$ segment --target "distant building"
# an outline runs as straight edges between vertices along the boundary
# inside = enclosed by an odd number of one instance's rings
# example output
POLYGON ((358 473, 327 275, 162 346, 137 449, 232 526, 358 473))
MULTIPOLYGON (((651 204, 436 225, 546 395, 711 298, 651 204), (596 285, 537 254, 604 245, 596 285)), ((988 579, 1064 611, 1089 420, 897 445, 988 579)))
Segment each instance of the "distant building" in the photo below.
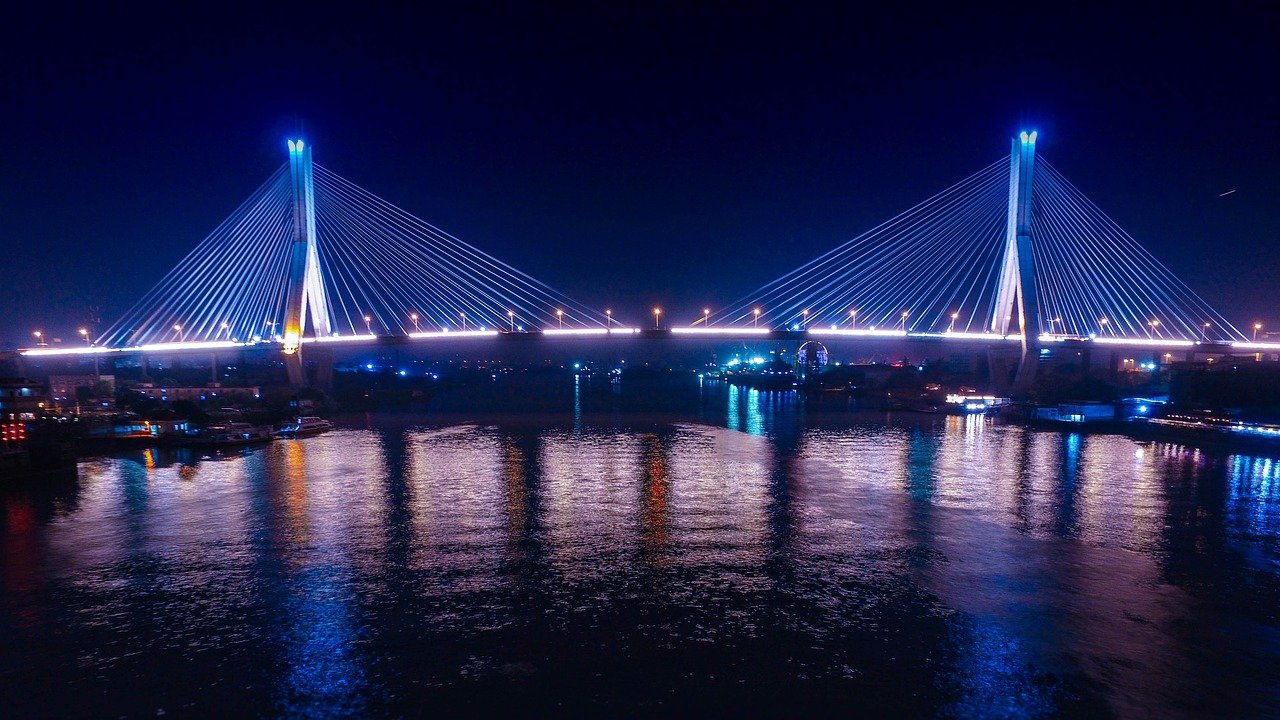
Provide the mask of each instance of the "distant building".
POLYGON ((20 378, 0 378, 0 420, 18 420, 33 419, 38 415, 43 414, 51 405, 49 397, 41 384, 20 378))
POLYGON ((143 437, 162 437, 176 435, 186 432, 189 426, 188 420, 174 417, 152 417, 150 418, 132 418, 118 420, 112 427, 111 432, 114 437, 134 438, 143 437))
POLYGON ((80 387, 96 388, 101 381, 109 384, 110 390, 105 394, 114 397, 115 375, 50 375, 49 380, 49 394, 52 401, 56 404, 68 404, 76 402, 76 390, 80 387))

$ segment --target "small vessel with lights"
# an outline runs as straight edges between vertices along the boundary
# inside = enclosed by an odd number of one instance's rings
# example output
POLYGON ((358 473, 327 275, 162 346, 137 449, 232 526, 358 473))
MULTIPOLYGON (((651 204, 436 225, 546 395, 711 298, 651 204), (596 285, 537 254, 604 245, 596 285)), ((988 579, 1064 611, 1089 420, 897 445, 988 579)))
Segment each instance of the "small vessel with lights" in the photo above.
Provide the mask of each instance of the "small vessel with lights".
POLYGON ((274 434, 278 437, 294 438, 320 434, 333 428, 332 423, 319 417, 307 416, 299 417, 285 424, 274 434))
POLYGON ((255 444, 272 441, 273 435, 270 426, 258 426, 243 422, 230 422, 211 426, 192 434, 192 437, 183 444, 226 447, 255 444))

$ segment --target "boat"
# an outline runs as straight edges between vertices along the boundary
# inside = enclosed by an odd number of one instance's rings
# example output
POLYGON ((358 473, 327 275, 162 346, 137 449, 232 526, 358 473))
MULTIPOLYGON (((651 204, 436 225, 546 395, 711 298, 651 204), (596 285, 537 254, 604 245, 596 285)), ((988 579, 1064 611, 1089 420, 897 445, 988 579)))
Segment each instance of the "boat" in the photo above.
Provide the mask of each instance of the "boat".
POLYGON ((319 417, 307 416, 305 417, 298 417, 282 426, 275 434, 276 437, 300 437, 319 434, 327 431, 333 428, 332 423, 319 417))
POLYGON ((249 423, 239 422, 227 423, 212 425, 194 434, 186 444, 205 446, 215 446, 226 447, 268 442, 274 438, 271 428, 267 426, 256 426, 249 423))
POLYGON ((1225 413, 1203 410, 1179 410, 1166 413, 1159 417, 1141 420, 1129 426, 1142 429, 1141 434, 1162 439, 1191 442, 1225 442, 1265 448, 1273 451, 1280 447, 1280 424, 1243 420, 1225 413))
POLYGON ((741 385, 760 390, 790 390, 796 385, 797 377, 792 366, 783 360, 777 359, 767 363, 753 362, 749 364, 738 364, 724 374, 724 378, 730 383, 736 385, 741 385))

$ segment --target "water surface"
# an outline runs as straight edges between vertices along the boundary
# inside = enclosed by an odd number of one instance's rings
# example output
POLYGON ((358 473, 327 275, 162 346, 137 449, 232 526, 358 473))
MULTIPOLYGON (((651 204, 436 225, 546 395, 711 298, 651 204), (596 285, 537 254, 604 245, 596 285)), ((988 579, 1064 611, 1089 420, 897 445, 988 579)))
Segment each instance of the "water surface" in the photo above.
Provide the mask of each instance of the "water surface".
POLYGON ((661 716, 799 713, 979 717, 1267 717, 1280 708, 1280 461, 1262 456, 1213 454, 1183 446, 992 425, 980 418, 871 414, 807 405, 793 395, 715 387, 689 412, 610 410, 357 416, 332 433, 214 458, 154 449, 84 462, 72 487, 5 491, 0 567, 0 715, 19 716, 281 715, 303 717, 503 712, 661 716))

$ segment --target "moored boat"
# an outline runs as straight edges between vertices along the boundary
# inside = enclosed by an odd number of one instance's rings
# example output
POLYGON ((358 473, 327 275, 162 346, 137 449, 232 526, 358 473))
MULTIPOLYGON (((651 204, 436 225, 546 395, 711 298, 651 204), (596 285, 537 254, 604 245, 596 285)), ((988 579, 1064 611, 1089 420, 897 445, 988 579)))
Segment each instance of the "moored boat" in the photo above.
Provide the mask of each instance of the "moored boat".
POLYGON ((333 429, 332 423, 319 417, 308 416, 306 417, 298 417, 291 421, 286 423, 274 434, 278 437, 300 437, 318 434, 333 429))
POLYGON ((256 426, 249 423, 239 422, 232 422, 223 424, 212 425, 194 434, 188 442, 183 444, 227 447, 231 446, 246 445, 271 441, 274 437, 270 426, 256 426))
POLYGON ((788 390, 794 388, 798 379, 791 364, 781 360, 774 360, 767 363, 759 363, 741 364, 724 373, 724 379, 735 385, 743 385, 751 388, 763 390, 788 390))

